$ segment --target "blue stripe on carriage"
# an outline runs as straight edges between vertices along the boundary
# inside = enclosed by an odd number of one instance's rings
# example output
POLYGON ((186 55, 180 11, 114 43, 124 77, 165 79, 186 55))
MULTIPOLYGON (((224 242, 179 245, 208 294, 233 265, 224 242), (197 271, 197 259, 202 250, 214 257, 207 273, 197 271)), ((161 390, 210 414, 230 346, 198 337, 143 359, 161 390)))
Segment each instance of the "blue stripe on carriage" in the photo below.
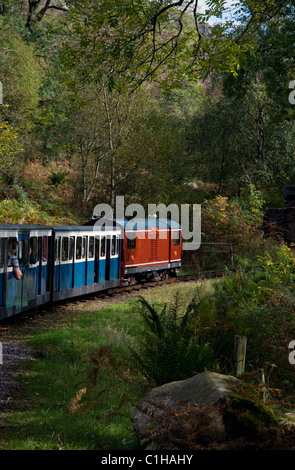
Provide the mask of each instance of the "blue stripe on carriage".
POLYGON ((73 264, 71 263, 68 264, 61 264, 60 267, 60 291, 67 289, 72 288, 73 264))
POLYGON ((110 261, 110 280, 113 280, 118 278, 119 276, 119 267, 118 258, 111 258, 110 261))
POLYGON ((106 263, 106 260, 104 259, 100 259, 99 262, 99 277, 98 282, 105 282, 106 263))
POLYGON ((85 261, 81 261, 83 262, 76 262, 74 265, 74 287, 80 287, 85 285, 86 277, 86 265, 85 261))
POLYGON ((59 289, 59 279, 60 267, 59 265, 55 265, 54 268, 54 291, 58 291, 59 289))
MULTIPOLYGON (((48 272, 47 265, 42 265, 41 270, 41 295, 44 295, 46 292, 47 282, 47 278, 48 272)), ((38 270, 37 271, 38 273, 38 270)))
POLYGON ((94 260, 88 260, 87 265, 87 285, 90 285, 94 283, 94 260))
POLYGON ((3 294, 4 278, 4 274, 2 273, 0 273, 0 287, 1 285, 0 292, 0 305, 3 305, 4 299, 3 294))

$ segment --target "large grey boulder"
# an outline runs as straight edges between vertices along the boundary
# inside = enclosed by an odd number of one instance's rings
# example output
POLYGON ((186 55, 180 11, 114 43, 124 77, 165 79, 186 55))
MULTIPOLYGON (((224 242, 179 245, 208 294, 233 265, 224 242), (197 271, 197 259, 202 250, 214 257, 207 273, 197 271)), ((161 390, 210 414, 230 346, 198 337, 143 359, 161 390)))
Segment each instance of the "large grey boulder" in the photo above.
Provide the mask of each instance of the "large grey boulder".
POLYGON ((221 441, 225 440, 227 436, 226 429, 221 408, 215 405, 222 405, 226 406, 230 404, 230 399, 228 395, 240 382, 237 378, 213 372, 204 372, 182 381, 168 383, 153 389, 143 398, 131 412, 131 418, 134 429, 140 440, 143 447, 151 449, 156 448, 155 439, 152 445, 147 435, 155 435, 169 413, 176 413, 184 407, 190 405, 194 406, 195 412, 198 405, 201 414, 199 434, 202 434, 202 439, 206 441, 221 441))

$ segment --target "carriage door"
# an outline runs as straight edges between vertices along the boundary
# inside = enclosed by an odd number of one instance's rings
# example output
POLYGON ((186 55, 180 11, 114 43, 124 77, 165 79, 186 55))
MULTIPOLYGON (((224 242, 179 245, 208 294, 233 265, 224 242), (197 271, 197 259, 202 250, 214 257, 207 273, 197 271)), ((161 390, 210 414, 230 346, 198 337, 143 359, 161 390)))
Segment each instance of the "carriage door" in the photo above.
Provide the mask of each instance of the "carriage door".
POLYGON ((100 249, 100 241, 98 236, 96 236, 95 239, 95 250, 94 269, 94 281, 95 283, 99 282, 99 267, 100 249))
POLYGON ((28 306, 28 302, 29 294, 32 289, 31 282, 29 262, 29 249, 30 233, 19 233, 18 240, 19 241, 18 252, 19 265, 23 275, 21 279, 15 282, 15 302, 16 310, 19 310, 28 306))
POLYGON ((62 237, 59 236, 55 237, 54 261, 54 291, 59 291, 60 289, 60 256, 61 242, 61 238, 62 237))
POLYGON ((8 240, 1 237, 0 240, 0 306, 2 306, 4 305, 5 297, 5 290, 6 286, 5 281, 4 259, 5 259, 4 253, 5 249, 4 241, 6 240, 8 240))
POLYGON ((9 238, 5 238, 4 249, 4 264, 5 286, 5 304, 6 308, 10 308, 15 307, 15 285, 17 281, 16 280, 13 275, 13 268, 9 262, 10 258, 12 255, 12 245, 17 239, 17 233, 13 234, 11 232, 9 238))
POLYGON ((48 239, 47 235, 42 235, 38 237, 38 246, 39 268, 39 277, 38 290, 38 294, 43 295, 45 294, 47 290, 48 278, 48 239))
POLYGON ((88 239, 88 252, 86 248, 87 258, 87 273, 86 277, 87 277, 86 281, 87 285, 89 285, 93 284, 95 275, 95 256, 94 249, 95 247, 94 236, 89 236, 88 239))
POLYGON ((111 244, 111 240, 110 236, 107 236, 106 239, 106 265, 105 280, 108 281, 110 280, 110 262, 111 244))

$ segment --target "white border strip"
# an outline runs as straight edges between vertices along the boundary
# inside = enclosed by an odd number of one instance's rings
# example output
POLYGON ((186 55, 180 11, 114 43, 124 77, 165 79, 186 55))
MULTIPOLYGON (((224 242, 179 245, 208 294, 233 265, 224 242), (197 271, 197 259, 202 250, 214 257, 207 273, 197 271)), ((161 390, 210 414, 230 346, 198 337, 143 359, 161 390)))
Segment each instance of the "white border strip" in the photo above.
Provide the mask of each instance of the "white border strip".
MULTIPOLYGON (((129 267, 144 266, 150 265, 150 266, 158 264, 166 264, 171 262, 168 260, 164 260, 162 261, 154 262, 139 264, 136 263, 131 265, 126 265, 124 266, 125 268, 129 267)), ((172 261, 176 261, 178 260, 174 260, 172 261)))
POLYGON ((45 230, 40 231, 36 230, 32 230, 31 232, 30 230, 30 237, 35 237, 48 236, 52 236, 52 230, 45 231, 45 230))

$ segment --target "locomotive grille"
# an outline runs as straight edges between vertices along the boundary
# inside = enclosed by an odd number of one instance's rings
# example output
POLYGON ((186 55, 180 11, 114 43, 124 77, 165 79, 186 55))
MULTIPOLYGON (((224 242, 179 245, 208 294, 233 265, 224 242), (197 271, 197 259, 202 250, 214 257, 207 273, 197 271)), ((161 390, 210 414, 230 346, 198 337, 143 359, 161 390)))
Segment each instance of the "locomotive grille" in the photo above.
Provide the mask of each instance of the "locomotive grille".
POLYGON ((158 238, 159 236, 157 232, 156 231, 153 235, 153 238, 151 239, 150 250, 150 261, 155 261, 159 259, 158 254, 158 238))

